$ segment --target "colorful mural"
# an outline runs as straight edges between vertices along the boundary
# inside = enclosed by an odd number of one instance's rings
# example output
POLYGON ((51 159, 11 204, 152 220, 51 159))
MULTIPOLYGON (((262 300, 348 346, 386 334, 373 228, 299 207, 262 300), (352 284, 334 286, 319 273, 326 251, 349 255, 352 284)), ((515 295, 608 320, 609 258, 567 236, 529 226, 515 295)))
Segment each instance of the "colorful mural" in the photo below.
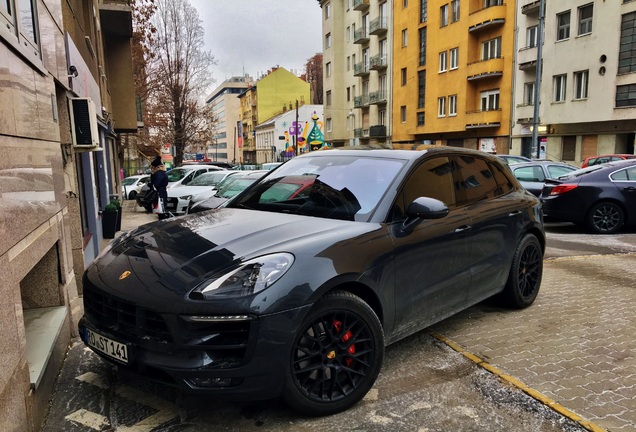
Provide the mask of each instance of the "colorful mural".
MULTIPOLYGON (((330 145, 325 144, 323 131, 324 127, 324 123, 320 121, 316 112, 314 111, 311 118, 311 122, 299 122, 293 121, 290 127, 284 131, 285 141, 285 147, 284 158, 292 158, 295 154, 295 149, 293 143, 293 137, 297 134, 299 143, 298 148, 299 154, 331 147, 330 145)), ((282 126, 287 127, 286 122, 282 126)))

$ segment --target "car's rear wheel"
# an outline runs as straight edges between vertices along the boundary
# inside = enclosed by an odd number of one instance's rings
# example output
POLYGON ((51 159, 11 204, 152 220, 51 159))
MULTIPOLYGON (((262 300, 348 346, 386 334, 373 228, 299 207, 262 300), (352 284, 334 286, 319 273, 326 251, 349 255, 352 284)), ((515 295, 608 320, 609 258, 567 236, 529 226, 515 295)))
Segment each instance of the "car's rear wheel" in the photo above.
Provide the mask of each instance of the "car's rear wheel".
POLYGON ((610 202, 602 202, 593 206, 588 213, 587 218, 587 227, 593 232, 599 234, 612 234, 618 232, 624 224, 625 217, 623 209, 617 204, 610 202))
POLYGON ((503 292, 503 298, 507 306, 515 308, 524 308, 530 306, 537 297, 540 287, 542 276, 543 262, 542 249, 537 237, 531 234, 526 234, 519 243, 515 251, 508 279, 503 292))
POLYGON ((360 298, 350 293, 342 291, 332 291, 316 303, 300 327, 293 344, 283 396, 284 401, 294 409, 306 415, 317 416, 333 414, 347 409, 361 400, 373 385, 380 371, 384 354, 384 337, 381 324, 375 312, 360 298))
POLYGON ((128 199, 131 200, 135 200, 137 193, 136 191, 131 191, 129 194, 128 199))

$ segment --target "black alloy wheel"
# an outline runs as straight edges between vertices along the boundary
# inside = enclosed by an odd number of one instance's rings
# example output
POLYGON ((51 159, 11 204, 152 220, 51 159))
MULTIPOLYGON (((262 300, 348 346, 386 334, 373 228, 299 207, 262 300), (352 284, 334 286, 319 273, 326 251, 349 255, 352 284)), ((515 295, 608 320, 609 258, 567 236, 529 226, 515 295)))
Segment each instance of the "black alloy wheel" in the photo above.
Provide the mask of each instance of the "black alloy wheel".
POLYGON ((503 292, 504 299, 507 306, 520 309, 530 306, 537 297, 540 287, 542 278, 543 262, 543 255, 541 246, 537 238, 531 234, 526 234, 519 243, 514 254, 512 264, 507 282, 503 292))
POLYGON ((592 232, 599 234, 613 234, 620 230, 624 223, 624 212, 620 206, 611 202, 601 202, 592 207, 588 214, 587 225, 592 232))
POLYGON ((342 291, 334 291, 319 300, 301 326, 292 348, 290 363, 283 398, 288 405, 303 414, 313 416, 329 415, 345 410, 358 402, 372 387, 380 371, 384 353, 384 339, 382 327, 374 311, 360 298, 350 293, 342 291))

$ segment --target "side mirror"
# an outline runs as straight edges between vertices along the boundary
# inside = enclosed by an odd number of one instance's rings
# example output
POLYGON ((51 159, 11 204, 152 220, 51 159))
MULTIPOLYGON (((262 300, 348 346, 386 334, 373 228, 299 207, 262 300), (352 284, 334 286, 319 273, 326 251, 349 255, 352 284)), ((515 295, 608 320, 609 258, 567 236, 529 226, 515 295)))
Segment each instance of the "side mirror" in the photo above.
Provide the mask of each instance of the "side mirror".
POLYGON ((425 197, 417 197, 408 207, 406 213, 407 218, 404 222, 402 228, 405 231, 409 231, 418 223, 422 220, 430 220, 443 218, 448 215, 449 211, 448 207, 441 201, 433 198, 425 197))

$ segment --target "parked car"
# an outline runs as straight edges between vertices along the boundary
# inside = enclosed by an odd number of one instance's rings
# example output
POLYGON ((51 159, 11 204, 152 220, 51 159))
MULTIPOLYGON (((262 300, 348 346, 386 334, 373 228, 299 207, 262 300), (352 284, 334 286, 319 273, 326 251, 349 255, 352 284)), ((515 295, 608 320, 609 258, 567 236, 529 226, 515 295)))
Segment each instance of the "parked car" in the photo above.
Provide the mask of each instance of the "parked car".
POLYGON ((604 155, 587 157, 582 163, 581 168, 589 166, 596 165, 613 161, 632 159, 636 158, 636 155, 632 154, 610 154, 608 155, 604 155))
POLYGON ((380 371, 386 346, 495 294, 515 309, 531 306, 540 289, 545 238, 539 199, 525 191, 499 159, 479 151, 439 146, 423 151, 393 150, 332 150, 302 154, 267 174, 218 209, 150 223, 119 237, 87 268, 83 280, 84 315, 78 326, 84 343, 111 364, 168 382, 187 392, 205 393, 227 400, 271 399, 279 396, 293 408, 307 415, 326 415, 345 410, 361 400, 372 387, 380 371), (302 196, 271 194, 284 180, 301 177, 309 184, 302 196))
POLYGON ((578 169, 577 167, 565 163, 548 161, 534 161, 530 162, 520 163, 511 165, 510 168, 513 174, 525 188, 536 196, 540 196, 547 178, 556 178, 578 169))
POLYGON ((592 233, 611 234, 618 232, 624 225, 636 225, 636 160, 622 160, 598 165, 594 165, 577 170, 553 180, 547 180, 541 196, 545 216, 555 219, 585 225, 592 233))
POLYGON ((230 177, 235 174, 240 173, 240 171, 224 170, 218 170, 201 174, 193 180, 186 186, 182 186, 175 188, 168 189, 167 193, 168 197, 166 205, 167 209, 173 214, 178 215, 187 213, 190 206, 194 203, 208 198, 214 195, 217 185, 226 178, 230 177))
POLYGON ((147 184, 150 179, 150 175, 135 175, 124 178, 121 183, 121 188, 123 199, 134 200, 137 195, 140 191, 143 186, 147 184))
POLYGON ((228 178, 218 184, 212 192, 210 197, 200 200, 192 204, 187 212, 191 213, 195 213, 211 209, 217 208, 228 200, 242 191, 265 175, 269 171, 261 170, 253 171, 240 171, 228 178))
POLYGON ((266 163, 262 164, 262 169, 265 170, 270 170, 274 169, 279 166, 282 165, 283 162, 273 162, 269 163, 266 163))
POLYGON ((533 160, 531 159, 523 156, 509 155, 495 155, 499 158, 503 160, 506 164, 510 165, 527 162, 531 162, 533 160))
POLYGON ((219 171, 225 169, 216 166, 208 165, 199 165, 194 164, 190 165, 185 165, 175 168, 167 172, 169 182, 167 188, 168 189, 181 186, 185 186, 201 175, 208 172, 219 171))

